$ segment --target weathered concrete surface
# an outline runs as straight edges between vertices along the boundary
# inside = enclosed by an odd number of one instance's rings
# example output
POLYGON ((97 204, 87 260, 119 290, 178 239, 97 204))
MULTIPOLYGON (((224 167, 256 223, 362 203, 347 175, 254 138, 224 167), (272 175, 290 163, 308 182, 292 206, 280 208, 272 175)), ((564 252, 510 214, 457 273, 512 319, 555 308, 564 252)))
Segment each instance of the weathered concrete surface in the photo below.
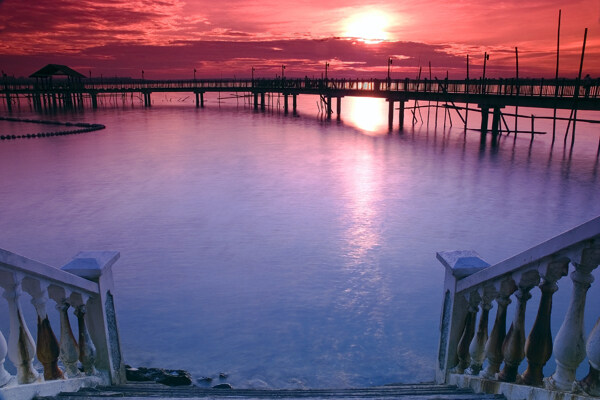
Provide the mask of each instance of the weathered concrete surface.
POLYGON ((404 384, 366 388, 346 389, 273 390, 247 389, 208 389, 196 387, 189 387, 171 388, 153 383, 141 384, 137 383, 93 389, 85 389, 76 393, 66 393, 58 396, 44 399, 69 400, 90 400, 111 397, 142 400, 142 399, 171 398, 203 399, 220 398, 259 399, 308 399, 372 399, 391 398, 407 400, 413 399, 418 400, 436 399, 441 400, 481 400, 504 399, 502 395, 475 394, 471 389, 459 389, 454 386, 429 384, 404 384))
POLYGON ((502 395, 508 400, 520 400, 524 399, 531 400, 589 400, 594 398, 583 394, 575 394, 571 392, 565 392, 530 386, 485 379, 474 376, 451 374, 449 378, 449 383, 461 387, 470 388, 477 392, 482 391, 489 393, 494 393, 502 395))

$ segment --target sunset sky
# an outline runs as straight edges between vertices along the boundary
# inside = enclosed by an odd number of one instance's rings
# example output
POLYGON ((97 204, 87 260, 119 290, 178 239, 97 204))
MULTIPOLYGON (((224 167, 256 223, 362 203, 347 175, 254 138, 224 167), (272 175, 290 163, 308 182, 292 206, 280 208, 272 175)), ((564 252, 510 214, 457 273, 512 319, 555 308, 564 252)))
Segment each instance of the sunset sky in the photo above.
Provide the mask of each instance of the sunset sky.
POLYGON ((484 51, 490 54, 486 75, 512 77, 515 73, 515 45, 519 50, 519 76, 553 77, 555 73, 558 12, 562 8, 560 76, 575 77, 578 72, 585 27, 589 28, 583 72, 596 77, 600 75, 600 0, 511 0, 501 1, 479 0, 366 1, 348 0, 298 0, 291 2, 276 0, 104 0, 0 0, 0 68, 9 75, 26 76, 48 63, 65 64, 87 75, 140 77, 143 69, 146 79, 176 78, 191 79, 195 67, 198 77, 249 77, 253 66, 257 77, 272 77, 281 72, 281 64, 286 66, 285 75, 291 77, 320 76, 329 61, 329 77, 386 76, 388 56, 393 58, 392 78, 416 77, 421 66, 425 78, 431 61, 434 76, 462 79, 466 76, 466 54, 470 55, 470 76, 481 76, 484 51))

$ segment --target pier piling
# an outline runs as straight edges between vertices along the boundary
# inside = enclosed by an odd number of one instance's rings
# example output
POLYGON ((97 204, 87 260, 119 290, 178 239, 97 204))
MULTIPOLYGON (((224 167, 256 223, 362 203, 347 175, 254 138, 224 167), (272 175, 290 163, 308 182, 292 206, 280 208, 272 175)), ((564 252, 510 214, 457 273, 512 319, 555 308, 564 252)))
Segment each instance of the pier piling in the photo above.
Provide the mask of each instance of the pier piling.
POLYGON ((394 102, 392 99, 388 99, 388 104, 389 108, 388 113, 388 122, 389 130, 391 131, 393 128, 393 122, 394 106, 394 102))
POLYGON ((406 101, 402 100, 400 101, 399 102, 399 130, 402 131, 404 126, 404 118, 405 106, 405 102, 406 101))
POLYGON ((485 105, 478 105, 481 110, 481 133, 487 133, 488 129, 489 111, 489 106, 485 105))

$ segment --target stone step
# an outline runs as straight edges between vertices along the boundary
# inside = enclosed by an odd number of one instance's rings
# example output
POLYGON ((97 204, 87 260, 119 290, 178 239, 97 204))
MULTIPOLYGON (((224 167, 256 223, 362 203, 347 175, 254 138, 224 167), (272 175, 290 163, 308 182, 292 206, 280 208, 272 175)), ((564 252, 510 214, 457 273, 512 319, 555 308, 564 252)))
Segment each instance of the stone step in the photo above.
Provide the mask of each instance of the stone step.
POLYGON ((460 389, 455 386, 428 384, 402 384, 363 388, 341 389, 280 389, 276 390, 254 389, 226 389, 202 388, 193 386, 183 387, 169 387, 154 383, 129 383, 124 385, 95 388, 87 388, 74 393, 63 393, 43 400, 91 400, 103 398, 113 398, 142 400, 171 399, 217 399, 221 398, 244 399, 317 399, 390 399, 415 400, 481 400, 504 399, 503 395, 478 394, 469 389, 460 389))

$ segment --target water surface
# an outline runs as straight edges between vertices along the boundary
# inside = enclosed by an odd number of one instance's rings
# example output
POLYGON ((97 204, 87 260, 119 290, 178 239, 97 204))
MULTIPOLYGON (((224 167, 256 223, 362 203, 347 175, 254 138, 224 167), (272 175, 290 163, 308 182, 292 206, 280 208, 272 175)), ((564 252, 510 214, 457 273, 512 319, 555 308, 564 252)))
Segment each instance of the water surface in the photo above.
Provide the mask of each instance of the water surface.
MULTIPOLYGON (((437 130, 433 119, 411 128, 409 110, 404 134, 387 134, 386 102, 344 99, 341 122, 319 119, 314 97, 300 98, 300 116, 254 112, 233 99, 219 107, 212 98, 203 110, 169 95, 156 95, 154 107, 146 109, 128 104, 43 117, 61 120, 93 122, 107 125, 104 131, 71 136, 0 142, 0 247, 58 266, 65 263, 80 250, 108 249, 121 251, 121 258, 114 268, 117 312, 125 361, 132 365, 187 369, 197 377, 227 372, 234 387, 342 387, 432 380, 436 352, 444 270, 434 256, 439 250, 474 249, 493 264, 600 214, 596 131, 581 123, 573 153, 561 143, 565 126, 552 150, 549 134, 530 143, 528 135, 502 137, 498 147, 480 141, 480 134, 457 127, 457 115, 452 115, 454 127, 444 129, 443 109, 439 110, 437 130)), ((30 132, 32 128, 4 123, 0 130, 30 132)), ((590 289, 589 302, 600 302, 598 283, 590 289)), ((568 277, 558 291, 568 300, 568 277)), ((588 332, 598 316, 587 315, 586 328, 588 332)), ((551 123, 539 121, 537 128, 551 132, 551 123)), ((1 320, 0 328, 8 337, 8 321, 1 320)), ((554 335, 562 321, 554 318, 554 335)), ((477 127, 476 116, 469 114, 470 123, 477 127)), ((31 116, 25 105, 19 115, 31 116)), ((29 328, 35 330, 31 310, 29 328)))

